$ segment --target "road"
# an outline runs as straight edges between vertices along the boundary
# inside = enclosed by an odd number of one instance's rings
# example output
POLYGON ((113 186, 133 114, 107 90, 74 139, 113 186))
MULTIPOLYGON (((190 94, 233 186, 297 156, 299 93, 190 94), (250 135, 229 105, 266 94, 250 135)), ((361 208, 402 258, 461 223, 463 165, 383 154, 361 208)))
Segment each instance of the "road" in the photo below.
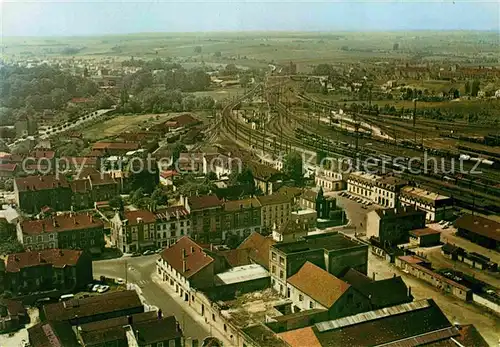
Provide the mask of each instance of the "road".
POLYGON ((156 261, 159 255, 149 255, 151 256, 131 257, 125 257, 114 259, 98 261, 93 262, 94 277, 98 278, 102 276, 127 279, 128 282, 137 284, 141 289, 144 297, 148 303, 162 309, 164 315, 173 314, 177 319, 181 325, 185 336, 202 341, 205 337, 209 336, 209 331, 202 325, 192 319, 188 312, 167 293, 162 287, 152 280, 151 276, 156 270, 156 261))
POLYGON ((98 118, 113 110, 114 109, 101 109, 85 115, 80 117, 75 121, 68 122, 66 127, 64 127, 60 130, 53 130, 54 127, 46 129, 45 132, 40 133, 40 139, 45 139, 62 132, 64 132, 80 125, 84 123, 89 122, 98 118), (50 129, 51 133, 47 133, 50 129))

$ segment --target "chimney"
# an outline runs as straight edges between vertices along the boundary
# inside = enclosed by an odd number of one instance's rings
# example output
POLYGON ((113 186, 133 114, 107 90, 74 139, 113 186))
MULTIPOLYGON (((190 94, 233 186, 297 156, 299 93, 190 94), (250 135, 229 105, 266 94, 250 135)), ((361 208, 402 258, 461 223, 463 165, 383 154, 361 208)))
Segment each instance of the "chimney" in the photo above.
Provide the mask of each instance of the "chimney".
POLYGON ((53 228, 54 227, 56 227, 56 221, 54 217, 52 217, 53 228))
POLYGON ((162 319, 162 311, 160 308, 157 312, 157 317, 159 320, 162 319))
POLYGON ((185 273, 187 269, 187 267, 186 260, 183 260, 183 273, 185 273))

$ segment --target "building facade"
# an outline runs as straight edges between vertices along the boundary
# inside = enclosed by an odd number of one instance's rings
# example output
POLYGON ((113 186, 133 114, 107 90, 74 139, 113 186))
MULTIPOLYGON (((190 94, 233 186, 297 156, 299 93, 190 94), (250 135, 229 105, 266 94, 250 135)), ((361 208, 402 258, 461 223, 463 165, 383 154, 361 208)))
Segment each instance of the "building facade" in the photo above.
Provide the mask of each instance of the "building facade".
POLYGON ((291 219, 292 207, 292 199, 288 196, 284 194, 275 193, 270 195, 266 195, 255 197, 259 202, 261 206, 261 221, 262 229, 266 231, 270 231, 276 224, 277 229, 278 228, 285 224, 291 219))
POLYGON ((46 250, 17 253, 8 255, 5 264, 5 274, 4 285, 5 289, 16 295, 23 295, 35 292, 41 292, 53 290, 67 291, 69 292, 83 288, 93 280, 92 263, 91 258, 86 252, 74 250, 62 249, 46 249, 46 250))
POLYGON ((436 221, 445 220, 449 218, 453 215, 453 199, 449 197, 425 190, 425 189, 408 186, 401 189, 400 201, 402 206, 413 206, 426 213, 426 220, 431 222, 436 221))
POLYGON ((110 221, 112 233, 112 242, 122 253, 132 253, 140 251, 144 249, 153 249, 156 245, 156 216, 153 212, 145 210, 132 211, 116 212, 115 216, 110 221))
POLYGON ((16 202, 20 209, 29 213, 38 213, 43 207, 48 206, 56 210, 64 211, 70 210, 72 201, 71 197, 72 193, 68 182, 64 176, 58 177, 51 175, 45 176, 31 176, 14 179, 14 193, 16 197, 16 202))

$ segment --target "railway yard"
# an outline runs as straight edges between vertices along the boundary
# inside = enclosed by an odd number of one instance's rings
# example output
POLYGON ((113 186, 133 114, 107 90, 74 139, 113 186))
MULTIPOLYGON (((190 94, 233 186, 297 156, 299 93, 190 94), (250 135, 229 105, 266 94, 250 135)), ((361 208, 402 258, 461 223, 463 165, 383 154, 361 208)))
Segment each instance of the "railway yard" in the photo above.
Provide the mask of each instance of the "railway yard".
MULTIPOLYGON (((270 77, 267 83, 259 85, 242 97, 228 104, 223 111, 219 124, 220 128, 219 133, 241 145, 245 145, 255 153, 277 155, 284 152, 300 149, 323 154, 334 158, 357 159, 359 163, 370 159, 381 171, 392 171, 422 187, 426 187, 454 198, 458 207, 479 210, 485 214, 500 213, 500 157, 491 146, 489 151, 475 143, 457 140, 452 148, 445 149, 429 145, 435 142, 436 133, 429 130, 422 140, 419 136, 416 142, 409 136, 413 127, 406 122, 382 115, 375 116, 359 114, 353 115, 353 130, 333 126, 321 116, 340 111, 331 106, 299 93, 294 94, 293 82, 282 78, 275 84, 270 77), (396 125, 405 130, 398 138, 387 138, 364 131, 360 131, 360 123, 379 128, 383 132, 390 133, 389 127, 396 125), (250 113, 257 115, 255 120, 245 119, 244 115, 250 113), (309 108, 305 110, 302 102, 309 102, 309 108), (303 101, 293 103, 293 99, 303 101)), ((462 131, 487 132, 487 129, 479 127, 466 128, 457 127, 454 136, 458 139, 462 131)), ((437 122, 422 121, 415 132, 423 134, 422 129, 428 129, 437 122)), ((446 123, 438 125, 443 129, 453 126, 446 123)))

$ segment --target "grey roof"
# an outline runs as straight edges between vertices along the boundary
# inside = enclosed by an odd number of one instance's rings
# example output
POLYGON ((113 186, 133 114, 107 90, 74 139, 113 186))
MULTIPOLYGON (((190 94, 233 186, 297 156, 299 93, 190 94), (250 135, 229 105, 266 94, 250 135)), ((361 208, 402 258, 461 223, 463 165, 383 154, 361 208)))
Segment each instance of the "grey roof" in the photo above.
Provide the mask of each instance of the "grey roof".
POLYGON ((358 247, 366 247, 366 246, 353 241, 347 237, 337 232, 328 233, 305 236, 303 240, 288 243, 276 244, 271 246, 287 254, 303 252, 321 249, 329 251, 358 247))

